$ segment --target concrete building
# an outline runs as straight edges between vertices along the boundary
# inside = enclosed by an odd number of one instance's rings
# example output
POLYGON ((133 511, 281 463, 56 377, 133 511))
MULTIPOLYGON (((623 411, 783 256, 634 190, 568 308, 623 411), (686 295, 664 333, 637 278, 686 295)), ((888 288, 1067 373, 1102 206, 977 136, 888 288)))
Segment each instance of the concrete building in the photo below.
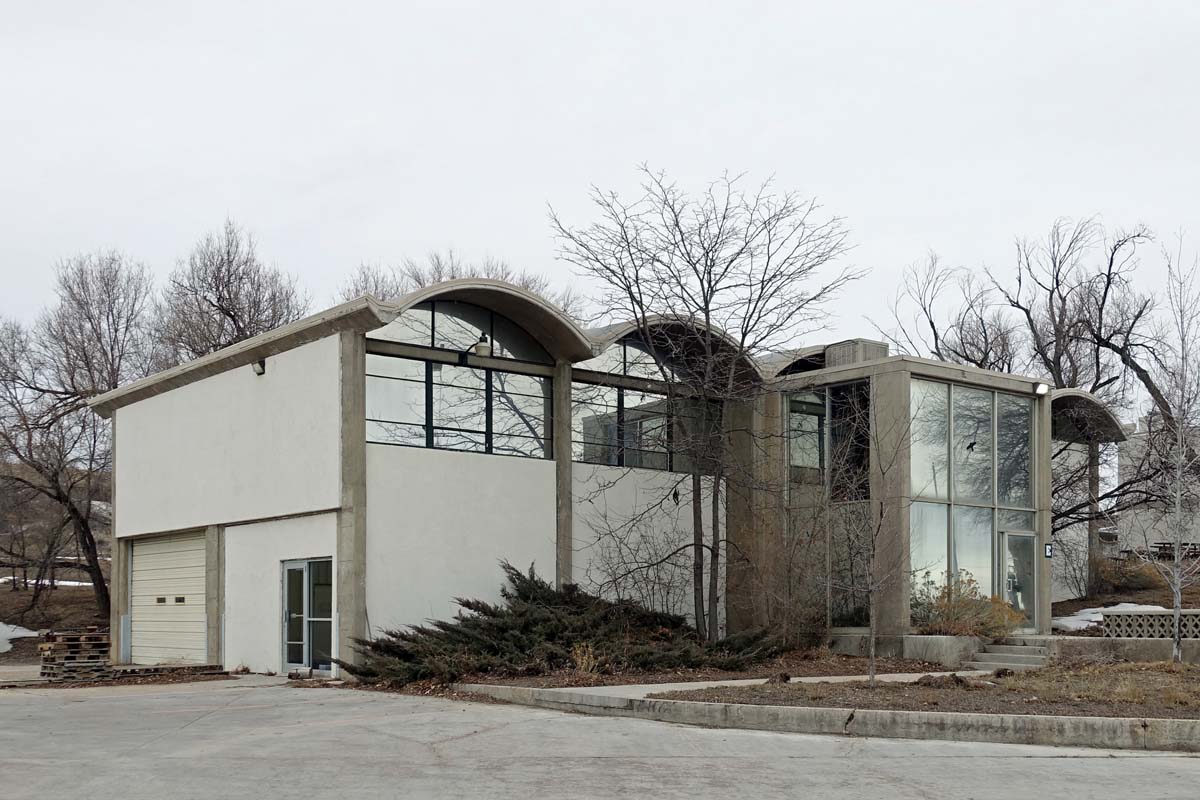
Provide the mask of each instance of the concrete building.
MULTIPOLYGON (((679 613, 690 608, 690 576, 667 556, 655 582, 629 582, 626 563, 651 563, 691 536, 691 484, 661 372, 632 325, 587 333, 543 299, 496 281, 467 279, 430 286, 391 304, 363 297, 98 397, 91 407, 112 420, 114 444, 113 649, 114 661, 215 663, 258 671, 335 670, 332 659, 354 660, 353 639, 455 613, 454 596, 498 599, 500 560, 679 613)), ((730 631, 776 620, 778 554, 798 533, 821 544, 817 575, 861 572, 832 523, 815 530, 813 509, 881 523, 877 563, 893 564, 897 575, 880 596, 878 627, 885 636, 908 633, 913 575, 962 569, 1025 612, 1030 629, 1045 632, 1049 623, 1049 443, 1067 410, 1114 422, 1108 412, 1082 393, 1050 393, 1035 380, 889 354, 880 343, 854 341, 800 351, 752 366, 760 392, 726 414, 749 480, 728 483, 712 503, 712 480, 700 480, 705 522, 722 515, 733 555, 725 565, 722 622, 730 631), (852 481, 830 469, 841 453, 858 472, 852 481), (848 422, 848 410, 869 408, 867 433, 848 422)), ((862 625, 862 605, 850 580, 826 581, 830 617, 839 627, 862 625)))

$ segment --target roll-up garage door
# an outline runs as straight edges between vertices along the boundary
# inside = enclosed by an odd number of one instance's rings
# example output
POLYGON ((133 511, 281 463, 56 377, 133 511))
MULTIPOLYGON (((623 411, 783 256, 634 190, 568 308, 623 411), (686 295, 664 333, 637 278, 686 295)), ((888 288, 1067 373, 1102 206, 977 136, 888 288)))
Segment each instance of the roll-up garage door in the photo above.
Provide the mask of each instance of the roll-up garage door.
POLYGON ((205 535, 201 532, 141 539, 133 542, 131 556, 130 653, 133 664, 204 663, 206 658, 205 535))

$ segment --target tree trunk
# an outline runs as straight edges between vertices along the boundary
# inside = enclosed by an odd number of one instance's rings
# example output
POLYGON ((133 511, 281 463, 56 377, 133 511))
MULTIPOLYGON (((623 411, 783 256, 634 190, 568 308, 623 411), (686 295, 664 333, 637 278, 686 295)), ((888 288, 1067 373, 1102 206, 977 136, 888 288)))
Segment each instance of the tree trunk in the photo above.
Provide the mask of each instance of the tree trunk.
POLYGON ((703 635, 707 630, 705 622, 704 583, 704 540, 702 478, 697 466, 692 472, 693 560, 693 592, 695 623, 696 629, 703 635))
POLYGON ((88 519, 82 514, 71 500, 67 499, 65 503, 71 519, 76 541, 85 558, 86 570, 92 583, 97 605, 98 618, 108 621, 110 614, 110 593, 100 565, 97 546, 88 519))
POLYGON ((1095 597, 1102 592, 1102 544, 1100 540, 1100 523, 1098 499, 1100 490, 1099 447, 1098 443, 1092 441, 1088 446, 1088 486, 1089 508, 1087 557, 1087 588, 1089 597, 1095 597))
POLYGON ((877 615, 875 606, 877 592, 873 587, 868 589, 869 636, 868 647, 868 678, 869 686, 873 688, 876 684, 876 645, 877 615))
POLYGON ((1181 552, 1182 548, 1180 541, 1175 542, 1175 562, 1173 568, 1172 592, 1173 600, 1172 635, 1173 640, 1172 651, 1172 660, 1176 663, 1182 663, 1182 595, 1181 552))
POLYGON ((713 479, 711 506, 712 519, 711 524, 711 541, 712 545, 709 562, 708 631, 708 639, 713 642, 718 641, 719 637, 720 557, 721 552, 720 493, 721 477, 718 472, 713 479))

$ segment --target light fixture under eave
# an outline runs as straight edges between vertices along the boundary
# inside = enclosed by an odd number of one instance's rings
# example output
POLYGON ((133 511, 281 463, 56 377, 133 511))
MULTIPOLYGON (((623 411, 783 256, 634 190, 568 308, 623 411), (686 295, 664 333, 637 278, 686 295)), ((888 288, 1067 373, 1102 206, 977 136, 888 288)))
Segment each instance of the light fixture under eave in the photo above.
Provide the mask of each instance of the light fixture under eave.
POLYGON ((261 359, 252 363, 253 370, 256 375, 261 376, 265 374, 266 370, 266 364, 265 359, 261 359))
POLYGON ((1037 396, 1043 396, 1049 393, 1050 389, 1049 385, 1044 383, 1037 383, 1035 386, 1034 391, 1037 396))
POLYGON ((487 334, 481 334, 479 341, 473 346, 473 351, 476 356, 489 357, 492 355, 492 347, 489 341, 487 334))

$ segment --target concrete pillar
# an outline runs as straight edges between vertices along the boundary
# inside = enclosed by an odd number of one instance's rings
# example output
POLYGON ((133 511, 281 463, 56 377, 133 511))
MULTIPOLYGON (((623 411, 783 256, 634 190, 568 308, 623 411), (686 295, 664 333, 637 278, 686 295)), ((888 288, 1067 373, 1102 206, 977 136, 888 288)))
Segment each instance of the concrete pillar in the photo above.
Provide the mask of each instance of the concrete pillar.
POLYGON ((341 503, 337 515, 336 552, 336 657, 349 663, 358 663, 359 657, 354 648, 354 639, 367 637, 367 612, 365 596, 366 546, 365 385, 365 336, 353 331, 342 331, 340 337, 341 385, 341 428, 340 449, 341 471, 341 503))
POLYGON ((556 585, 561 589, 565 584, 574 582, 573 567, 572 428, 571 389, 572 371, 570 361, 560 360, 556 364, 552 388, 552 435, 556 480, 556 585))
POLYGON ((1052 496, 1051 455, 1053 451, 1052 430, 1052 403, 1048 394, 1038 398, 1036 404, 1034 466, 1035 495, 1036 499, 1038 540, 1041 552, 1037 554, 1039 565, 1037 570, 1038 582, 1036 618, 1039 633, 1050 634, 1053 566, 1052 559, 1045 557, 1045 547, 1052 543, 1052 496))
POLYGON ((730 456, 730 466, 726 480, 726 581, 725 592, 727 631, 732 634, 768 623, 766 606, 773 568, 769 554, 771 542, 777 542, 782 533, 779 524, 779 495, 764 485, 772 474, 773 459, 780 458, 778 431, 781 393, 769 393, 753 400, 729 403, 725 414, 730 456))
POLYGON ((206 527, 205 583, 206 609, 206 663, 212 665, 220 665, 224 664, 223 645, 224 590, 224 527, 215 525, 206 527))
POLYGON ((111 564, 109 580, 110 600, 110 659, 113 664, 127 663, 124 653, 129 648, 125 638, 127 631, 130 599, 129 594, 130 542, 126 539, 119 539, 114 536, 111 548, 111 564))
POLYGON ((880 636, 908 634, 910 626, 909 522, 911 502, 909 437, 910 429, 910 373, 906 371, 879 373, 872 377, 871 479, 870 483, 872 528, 879 524, 873 569, 875 582, 882 585, 877 596, 876 630, 880 636))

